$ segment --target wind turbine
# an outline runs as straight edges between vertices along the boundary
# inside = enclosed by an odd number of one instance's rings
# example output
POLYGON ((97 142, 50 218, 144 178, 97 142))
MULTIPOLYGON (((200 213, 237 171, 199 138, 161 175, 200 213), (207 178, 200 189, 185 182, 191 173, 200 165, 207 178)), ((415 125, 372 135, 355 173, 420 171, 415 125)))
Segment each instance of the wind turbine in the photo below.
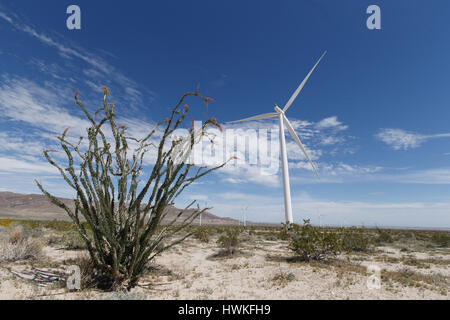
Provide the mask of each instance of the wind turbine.
POLYGON ((244 208, 242 208, 243 216, 243 226, 245 229, 246 225, 246 212, 248 208, 248 206, 244 208))
POLYGON ((322 218, 324 215, 320 213, 319 215, 318 213, 319 221, 319 226, 322 227, 322 218))
POLYGON ((327 52, 325 51, 290 98, 282 110, 279 106, 275 104, 275 112, 263 114, 231 122, 232 123, 278 117, 279 121, 280 152, 281 156, 284 193, 285 216, 287 224, 293 224, 290 187, 289 178, 287 154, 284 130, 284 126, 286 126, 290 134, 302 151, 306 158, 309 162, 318 178, 320 178, 316 169, 299 138, 295 132, 291 124, 285 115, 285 113, 293 103, 296 98, 319 63, 327 52))

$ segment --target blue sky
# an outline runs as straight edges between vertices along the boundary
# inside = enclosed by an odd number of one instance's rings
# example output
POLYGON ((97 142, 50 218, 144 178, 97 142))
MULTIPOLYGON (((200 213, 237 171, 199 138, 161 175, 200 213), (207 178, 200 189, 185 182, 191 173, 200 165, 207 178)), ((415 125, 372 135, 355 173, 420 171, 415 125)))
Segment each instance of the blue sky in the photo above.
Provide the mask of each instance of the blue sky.
MULTIPOLYGON (((68 127, 74 136, 81 134, 86 123, 71 99, 75 88, 79 88, 82 99, 92 110, 101 100, 100 86, 108 86, 122 118, 138 134, 146 131, 155 122, 166 117, 169 110, 183 93, 198 88, 201 93, 215 99, 206 112, 223 123, 261 113, 272 112, 274 102, 282 107, 324 50, 329 51, 287 114, 318 167, 322 180, 316 180, 292 141, 288 138, 294 221, 310 217, 316 224, 320 213, 323 223, 334 224, 440 227, 450 227, 450 89, 450 51, 448 14, 450 3, 442 1, 245 1, 167 1, 158 4, 141 1, 130 1, 112 4, 108 1, 41 1, 0 1, 0 190, 27 193, 39 193, 32 179, 37 178, 53 192, 62 196, 71 195, 62 180, 45 161, 40 150, 55 145, 54 136, 68 127), (66 25, 66 8, 71 4, 79 4, 82 16, 82 30, 67 30, 66 25), (381 8, 381 30, 368 30, 366 8, 375 3, 381 8)), ((247 217, 254 221, 281 222, 284 218, 281 175, 264 176, 249 165, 223 170, 193 186, 176 202, 180 206, 192 198, 214 207, 211 212, 239 219, 242 207, 248 206, 247 217)), ((275 128, 275 119, 224 128, 275 128)), ((197 120, 205 119, 206 109, 192 100, 192 116, 197 120)))

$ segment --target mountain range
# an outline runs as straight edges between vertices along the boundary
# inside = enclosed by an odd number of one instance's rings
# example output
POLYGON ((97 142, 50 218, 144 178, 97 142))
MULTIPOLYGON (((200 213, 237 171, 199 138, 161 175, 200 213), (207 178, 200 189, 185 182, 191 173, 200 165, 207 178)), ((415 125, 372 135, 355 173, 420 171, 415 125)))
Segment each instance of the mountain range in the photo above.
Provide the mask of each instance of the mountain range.
MULTIPOLYGON (((0 192, 0 218, 7 218, 23 220, 71 220, 64 210, 51 203, 46 196, 37 194, 22 194, 10 192, 0 192)), ((202 224, 227 225, 235 225, 239 224, 239 221, 231 218, 220 217, 205 211, 202 215, 202 224)), ((171 221, 181 210, 171 205, 168 209, 169 211, 164 221, 171 221)), ((59 198, 62 201, 70 208, 74 207, 73 199, 59 198)), ((192 213, 193 209, 189 209, 182 215, 192 213)), ((197 218, 195 223, 199 224, 199 218, 197 218)))

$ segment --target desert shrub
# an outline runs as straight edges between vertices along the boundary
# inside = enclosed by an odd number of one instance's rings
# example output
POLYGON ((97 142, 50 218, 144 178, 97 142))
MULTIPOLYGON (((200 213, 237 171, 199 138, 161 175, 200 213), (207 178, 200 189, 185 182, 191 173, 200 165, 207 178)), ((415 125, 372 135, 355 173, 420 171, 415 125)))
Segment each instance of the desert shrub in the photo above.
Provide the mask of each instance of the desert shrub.
POLYGON ((11 230, 7 240, 2 241, 0 245, 0 261, 7 261, 12 262, 22 260, 29 260, 38 259, 41 257, 42 253, 43 244, 39 241, 30 237, 30 236, 26 234, 21 226, 17 226, 12 230, 11 230))
MULTIPOLYGON (((57 231, 66 231, 75 230, 76 228, 75 224, 69 221, 63 221, 54 219, 50 221, 32 220, 12 220, 13 225, 21 225, 28 230, 33 231, 38 231, 46 228, 51 229, 57 231)), ((85 227, 86 225, 84 222, 83 224, 85 227)))
POLYGON ((279 285, 284 286, 288 284, 290 282, 296 279, 296 278, 295 274, 291 272, 288 272, 281 270, 280 271, 276 273, 272 279, 272 281, 279 285))
POLYGON ((58 234, 50 234, 47 238, 46 243, 47 241, 47 245, 52 246, 58 245, 62 245, 63 243, 63 236, 58 234))
POLYGON ((394 241, 394 240, 389 230, 385 230, 377 228, 376 231, 377 233, 376 242, 381 243, 393 243, 394 241))
POLYGON ((298 225, 294 224, 287 225, 287 224, 282 223, 282 227, 279 232, 278 234, 278 238, 281 240, 288 240, 291 238, 291 234, 290 230, 293 229, 291 228, 298 229, 298 225))
POLYGON ((24 241, 28 239, 29 237, 24 228, 25 227, 23 227, 19 225, 12 229, 9 234, 8 241, 11 244, 16 244, 24 241))
POLYGON ((241 231, 240 228, 236 228, 230 227, 225 230, 225 234, 220 235, 217 241, 219 245, 224 251, 224 252, 228 254, 232 254, 236 253, 240 243, 239 235, 241 231))
POLYGON ((0 219, 0 226, 3 227, 10 227, 13 222, 11 219, 7 218, 4 218, 0 219))
POLYGON ((21 231, 25 237, 39 238, 44 236, 44 231, 42 227, 31 227, 27 224, 25 224, 19 223, 15 221, 12 225, 16 230, 16 228, 21 229, 21 231))
POLYGON ((301 259, 306 261, 313 260, 322 260, 340 253, 341 248, 340 237, 336 232, 321 230, 320 228, 312 226, 309 219, 307 219, 302 226, 292 225, 290 230, 288 231, 290 239, 289 240, 289 248, 301 259))
POLYGON ((211 230, 207 227, 198 227, 194 232, 194 237, 202 242, 207 243, 210 241, 211 230))
POLYGON ((437 245, 441 247, 446 247, 450 246, 450 235, 449 233, 441 232, 436 232, 432 235, 431 240, 432 242, 437 245))
POLYGON ((0 249, 0 261, 7 261, 12 262, 22 260, 36 260, 40 258, 42 254, 42 244, 35 240, 28 239, 25 241, 14 244, 10 243, 4 243, 0 249))
POLYGON ((366 233, 364 229, 352 227, 353 228, 344 228, 341 232, 341 241, 342 249, 348 252, 356 251, 357 252, 365 252, 369 251, 371 244, 371 239, 366 233))
MULTIPOLYGON (((65 247, 66 249, 73 250, 87 249, 86 243, 84 240, 76 230, 71 230, 66 232, 65 232, 61 238, 61 242, 65 247)), ((87 234, 90 238, 92 238, 89 233, 88 231, 87 234)))
POLYGON ((279 233, 277 232, 268 232, 264 234, 264 239, 268 241, 277 241, 279 238, 279 233))
POLYGON ((43 221, 29 220, 15 220, 13 224, 20 225, 28 231, 38 229, 38 230, 42 228, 44 223, 43 221))
POLYGON ((104 87, 102 107, 92 115, 78 98, 78 90, 74 96, 76 103, 87 118, 90 125, 85 136, 76 141, 67 136, 68 128, 59 137, 60 149, 67 159, 57 161, 50 155, 55 150, 45 150, 44 155, 49 163, 57 169, 67 184, 75 191, 74 210, 46 191, 40 183, 36 182, 41 191, 56 205, 65 210, 84 242, 101 281, 98 286, 110 290, 128 290, 136 286, 148 263, 158 254, 185 240, 191 233, 181 232, 188 226, 203 212, 209 208, 187 211, 195 202, 191 203, 173 218, 162 226, 163 219, 167 217, 167 209, 182 192, 195 181, 216 169, 223 167, 226 163, 210 168, 196 166, 187 162, 194 145, 207 135, 206 127, 212 125, 221 128, 215 118, 208 119, 198 128, 191 127, 187 136, 180 139, 174 137, 175 131, 181 126, 187 115, 189 108, 184 102, 188 96, 199 97, 207 104, 212 99, 201 96, 198 92, 185 93, 172 110, 169 117, 159 122, 154 129, 142 138, 131 137, 126 126, 117 124, 115 106, 106 100, 110 92, 104 87), (144 157, 150 150, 154 151, 155 162, 143 181, 142 174, 144 168, 144 157), (87 234, 88 227, 92 232, 92 239, 87 234))
MULTIPOLYGON (((76 227, 74 223, 68 221, 64 221, 53 219, 55 220, 50 221, 46 221, 44 224, 44 227, 55 230, 56 231, 69 231, 76 230, 76 227)), ((83 225, 86 227, 86 224, 83 225)))

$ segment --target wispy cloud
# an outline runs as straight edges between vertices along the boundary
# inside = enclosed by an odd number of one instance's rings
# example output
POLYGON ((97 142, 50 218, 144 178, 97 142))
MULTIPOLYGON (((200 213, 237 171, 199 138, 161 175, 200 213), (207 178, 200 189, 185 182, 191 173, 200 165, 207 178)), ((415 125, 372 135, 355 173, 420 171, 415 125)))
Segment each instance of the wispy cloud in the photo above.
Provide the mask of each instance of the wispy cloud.
POLYGON ((386 129, 382 129, 375 135, 377 139, 382 141, 391 147, 395 150, 406 150, 416 148, 420 146, 424 143, 429 140, 440 138, 446 138, 450 137, 450 133, 436 134, 426 135, 418 133, 407 131, 400 129, 395 129, 390 128, 386 129))
POLYGON ((46 173, 50 173, 54 174, 57 173, 56 169, 45 162, 41 161, 36 161, 37 159, 32 160, 34 161, 28 160, 28 161, 15 158, 7 157, 0 156, 0 171, 11 173, 11 172, 28 173, 40 173, 38 174, 46 173))
POLYGON ((337 116, 333 116, 324 119, 316 123, 316 127, 320 129, 330 128, 335 129, 341 131, 341 130, 345 130, 349 127, 347 125, 343 125, 342 122, 338 121, 337 116))
POLYGON ((369 179, 376 179, 380 181, 384 180, 385 181, 400 183, 417 184, 450 184, 450 168, 437 168, 418 170, 412 170, 402 171, 398 173, 388 174, 382 174, 376 177, 369 177, 369 179))
POLYGON ((12 24, 13 22, 12 18, 6 15, 5 13, 1 12, 0 13, 0 18, 1 18, 12 24))
POLYGON ((35 27, 22 21, 19 17, 10 15, 0 11, 0 17, 11 25, 15 30, 24 32, 44 45, 55 49, 65 62, 63 66, 55 62, 47 63, 41 59, 34 57, 30 63, 40 70, 59 80, 69 80, 72 88, 77 85, 84 83, 90 87, 98 89, 101 85, 110 87, 112 93, 117 92, 117 103, 121 102, 134 109, 141 107, 144 103, 154 101, 155 93, 150 90, 141 87, 133 80, 122 73, 101 56, 85 49, 71 42, 59 35, 50 35, 40 31, 35 27), (80 63, 84 63, 85 67, 73 63, 77 58, 80 63), (80 74, 78 70, 84 70, 84 74, 80 74))
POLYGON ((0 114, 7 119, 25 122, 28 124, 46 131, 56 133, 60 133, 68 127, 73 130, 77 130, 78 135, 83 134, 85 129, 89 126, 89 122, 68 112, 63 106, 65 102, 70 94, 66 92, 62 88, 46 87, 24 78, 12 78, 5 75, 1 78, 3 83, 0 87, 0 114))

